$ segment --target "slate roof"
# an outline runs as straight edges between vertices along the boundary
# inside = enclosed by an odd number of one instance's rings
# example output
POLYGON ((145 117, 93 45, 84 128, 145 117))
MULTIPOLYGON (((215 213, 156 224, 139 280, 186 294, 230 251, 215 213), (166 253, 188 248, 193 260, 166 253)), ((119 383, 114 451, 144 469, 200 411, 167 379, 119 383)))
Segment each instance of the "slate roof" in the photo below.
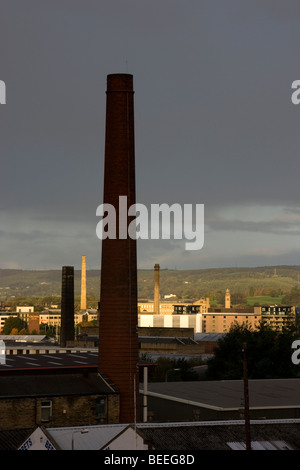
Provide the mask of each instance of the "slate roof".
POLYGON ((20 375, 0 376, 0 398, 4 398, 56 396, 87 395, 102 394, 109 394, 114 393, 112 389, 106 383, 97 373, 83 374, 69 374, 60 374, 59 377, 55 374, 39 375, 20 375))
MULTIPOLYGON (((178 451, 183 450, 187 451, 208 450, 230 450, 228 442, 240 442, 245 441, 245 428, 243 423, 237 424, 223 422, 222 424, 214 424, 213 423, 188 426, 181 425, 173 426, 168 425, 163 427, 158 426, 138 428, 147 440, 151 442, 155 450, 174 450, 178 451)), ((300 427, 300 423, 275 423, 265 424, 261 421, 256 424, 251 423, 251 441, 284 441, 294 450, 300 450, 300 437, 299 433, 300 427)))
MULTIPOLYGON (((194 451, 217 450, 231 450, 230 444, 245 443, 245 428, 243 420, 219 421, 172 423, 137 423, 136 428, 139 433, 153 450, 158 451, 194 451)), ((87 427, 55 428, 47 428, 50 437, 63 451, 71 448, 72 433, 77 429, 76 440, 76 449, 81 450, 99 450, 127 428, 128 424, 118 424, 114 425, 106 425, 88 426, 89 433, 82 434, 77 431, 87 427)), ((300 450, 300 419, 291 420, 252 420, 250 428, 251 442, 264 442, 281 444, 291 450, 300 450)))
POLYGON ((9 451, 18 449, 23 442, 31 435, 34 430, 34 428, 31 428, 27 429, 19 429, 0 431, 0 451, 9 451))
MULTIPOLYGON (((243 421, 235 421, 218 421, 187 423, 137 423, 136 430, 155 451, 188 451, 229 450, 240 447, 245 441, 245 429, 243 421)), ((76 432, 76 450, 98 450, 124 430, 129 425, 123 424, 95 426, 49 428, 45 431, 57 445, 58 449, 66 450, 71 448, 72 433, 76 432), (81 429, 88 429, 88 433, 80 434, 81 429)), ((254 450, 258 443, 268 444, 264 448, 272 446, 276 449, 295 450, 300 450, 300 419, 292 420, 269 420, 264 422, 260 420, 252 420, 250 427, 251 440, 254 450)), ((0 431, 0 450, 16 450, 32 433, 35 429, 21 429, 8 431, 0 431)))

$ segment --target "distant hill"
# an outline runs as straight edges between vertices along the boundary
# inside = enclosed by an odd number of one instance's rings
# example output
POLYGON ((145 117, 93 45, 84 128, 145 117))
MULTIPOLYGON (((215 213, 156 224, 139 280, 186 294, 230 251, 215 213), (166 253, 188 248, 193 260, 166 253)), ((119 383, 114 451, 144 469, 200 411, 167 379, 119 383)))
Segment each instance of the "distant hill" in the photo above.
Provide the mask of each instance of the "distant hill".
MULTIPOLYGON (((231 292, 240 293, 248 296, 265 294, 269 292, 274 295, 287 292, 299 284, 300 274, 300 266, 266 266, 268 267, 244 268, 221 268, 197 270, 178 270, 160 269, 160 288, 161 296, 174 294, 179 298, 194 299, 210 295, 210 293, 219 291, 224 292, 228 287, 231 292)), ((61 296, 61 270, 50 270, 36 271, 9 269, 0 269, 0 300, 8 300, 13 298, 38 296, 36 297, 61 296)), ((154 270, 138 270, 138 290, 139 298, 153 298, 154 284, 154 270)), ((87 270, 87 294, 99 299, 100 283, 100 270, 87 270)), ((80 295, 80 282, 81 274, 80 270, 75 270, 75 295, 80 295)))

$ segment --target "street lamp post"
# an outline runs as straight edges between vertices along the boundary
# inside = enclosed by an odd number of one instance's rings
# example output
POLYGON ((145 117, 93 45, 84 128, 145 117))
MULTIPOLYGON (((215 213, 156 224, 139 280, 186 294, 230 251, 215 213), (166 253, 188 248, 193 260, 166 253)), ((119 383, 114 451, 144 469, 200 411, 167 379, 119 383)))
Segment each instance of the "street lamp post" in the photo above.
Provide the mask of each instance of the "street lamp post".
POLYGON ((250 426, 249 405, 249 396, 248 383, 247 362, 247 354, 246 352, 247 348, 247 344, 243 342, 242 354, 243 352, 243 372, 244 394, 244 406, 245 422, 246 444, 246 450, 251 450, 251 443, 250 426))

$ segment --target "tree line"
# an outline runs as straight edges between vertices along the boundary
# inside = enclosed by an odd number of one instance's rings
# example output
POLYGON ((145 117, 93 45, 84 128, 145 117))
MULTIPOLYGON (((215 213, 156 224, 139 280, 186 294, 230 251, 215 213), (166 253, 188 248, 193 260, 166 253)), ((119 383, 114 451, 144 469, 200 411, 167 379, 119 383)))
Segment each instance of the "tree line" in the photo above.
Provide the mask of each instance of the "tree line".
POLYGON ((247 326, 234 323, 229 332, 220 339, 212 357, 207 364, 206 379, 211 380, 234 380, 243 378, 243 353, 244 345, 246 345, 246 351, 248 379, 293 378, 300 377, 300 366, 293 363, 292 358, 293 351, 292 346, 293 342, 300 339, 300 331, 297 325, 286 328, 279 332, 274 330, 262 321, 258 328, 254 330, 247 326))

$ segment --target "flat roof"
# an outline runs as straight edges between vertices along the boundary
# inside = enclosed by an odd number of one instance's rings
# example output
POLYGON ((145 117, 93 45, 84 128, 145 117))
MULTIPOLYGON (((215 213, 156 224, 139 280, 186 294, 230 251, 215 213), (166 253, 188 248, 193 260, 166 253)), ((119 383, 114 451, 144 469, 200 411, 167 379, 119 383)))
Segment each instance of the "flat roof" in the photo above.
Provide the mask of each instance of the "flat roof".
MULTIPOLYGON (((183 382, 170 382, 148 383, 148 395, 179 402, 190 404, 194 406, 204 407, 219 410, 241 409, 244 395, 243 380, 228 380, 226 381, 205 381, 183 382)), ((261 379, 259 380, 249 380, 248 384, 249 392, 249 405, 251 409, 256 409, 300 407, 300 379, 261 379)), ((141 393, 143 393, 142 386, 141 393)))

